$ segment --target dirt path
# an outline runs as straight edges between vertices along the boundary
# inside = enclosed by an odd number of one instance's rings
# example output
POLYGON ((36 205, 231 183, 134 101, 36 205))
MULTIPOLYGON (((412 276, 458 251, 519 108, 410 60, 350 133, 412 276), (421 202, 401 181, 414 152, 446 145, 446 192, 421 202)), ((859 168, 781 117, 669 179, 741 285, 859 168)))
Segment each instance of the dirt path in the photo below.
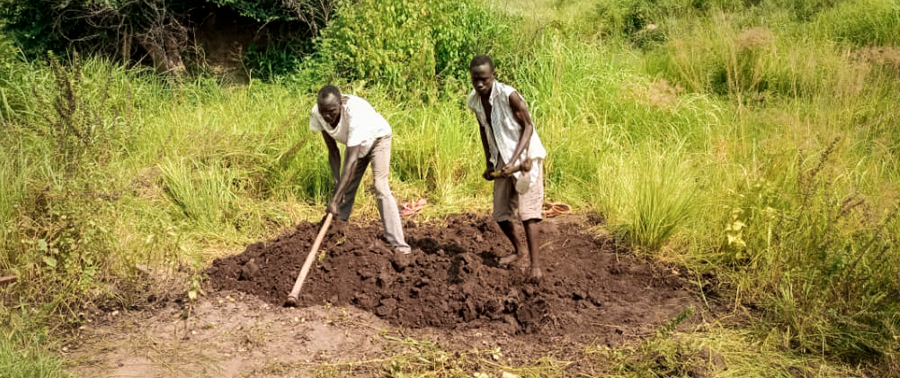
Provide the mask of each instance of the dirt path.
POLYGON ((484 216, 458 215, 441 224, 416 227, 407 224, 407 239, 417 251, 411 259, 400 261, 380 240, 380 225, 335 224, 323 243, 325 250, 311 271, 300 298, 302 309, 288 309, 280 307, 291 288, 317 230, 316 224, 299 224, 293 233, 248 246, 245 252, 215 261, 208 271, 207 296, 198 301, 186 322, 181 307, 173 305, 147 314, 128 314, 110 325, 87 332, 86 341, 74 352, 76 372, 84 376, 174 376, 259 377, 280 376, 278 365, 299 366, 309 363, 309 372, 321 361, 368 359, 384 355, 384 339, 377 336, 381 330, 394 329, 417 338, 431 340, 450 350, 502 347, 510 363, 523 362, 565 350, 578 351, 588 344, 615 346, 650 333, 657 326, 697 302, 675 270, 647 264, 627 253, 616 251, 610 240, 595 237, 583 225, 587 220, 574 216, 550 219, 541 223, 542 263, 547 270, 540 283, 529 282, 520 270, 498 266, 498 260, 512 249, 498 227, 484 216), (252 258, 259 270, 252 275, 246 266, 252 258))

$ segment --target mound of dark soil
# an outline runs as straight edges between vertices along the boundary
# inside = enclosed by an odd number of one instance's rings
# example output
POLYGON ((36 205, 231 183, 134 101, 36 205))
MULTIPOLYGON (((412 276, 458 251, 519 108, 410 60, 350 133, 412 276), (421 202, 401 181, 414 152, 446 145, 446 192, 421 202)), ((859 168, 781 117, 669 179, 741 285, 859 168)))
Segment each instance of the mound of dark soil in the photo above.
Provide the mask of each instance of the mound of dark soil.
MULTIPOLYGON (((615 253, 611 242, 591 235, 572 217, 554 218, 540 223, 541 262, 545 277, 538 283, 530 282, 521 270, 498 267, 498 259, 512 251, 511 245, 493 221, 483 216, 459 215, 440 224, 406 228, 407 240, 416 250, 406 261, 394 255, 381 239, 382 231, 378 222, 362 227, 339 222, 332 227, 323 243, 324 255, 311 270, 300 296, 300 304, 304 306, 328 302, 334 305, 351 305, 369 311, 394 324, 411 328, 431 327, 453 329, 476 327, 516 334, 536 333, 571 336, 578 339, 585 335, 620 334, 626 329, 656 324, 671 319, 694 302, 685 285, 670 269, 653 267, 625 253, 615 253)), ((236 290, 255 295, 272 304, 281 305, 289 293, 318 230, 318 224, 299 224, 294 232, 264 243, 251 244, 242 254, 216 260, 208 270, 208 290, 236 290), (252 258, 259 269, 249 269, 248 262, 252 258)))

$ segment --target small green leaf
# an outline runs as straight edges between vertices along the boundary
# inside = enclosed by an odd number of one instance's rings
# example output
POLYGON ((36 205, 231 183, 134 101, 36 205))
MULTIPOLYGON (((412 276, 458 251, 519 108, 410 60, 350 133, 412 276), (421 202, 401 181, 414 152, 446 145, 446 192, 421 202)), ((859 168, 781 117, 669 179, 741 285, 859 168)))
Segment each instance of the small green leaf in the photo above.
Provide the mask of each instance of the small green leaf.
POLYGON ((57 260, 54 258, 50 256, 44 256, 43 259, 44 262, 49 266, 53 268, 55 268, 57 265, 57 260))

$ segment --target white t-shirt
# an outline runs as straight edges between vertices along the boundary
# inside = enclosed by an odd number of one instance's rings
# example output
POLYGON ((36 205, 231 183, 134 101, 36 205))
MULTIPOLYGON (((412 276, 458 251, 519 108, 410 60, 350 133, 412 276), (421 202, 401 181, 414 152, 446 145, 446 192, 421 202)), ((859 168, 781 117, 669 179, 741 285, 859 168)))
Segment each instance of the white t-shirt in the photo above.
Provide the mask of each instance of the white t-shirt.
POLYGON ((377 139, 391 134, 391 128, 387 121, 365 100, 357 96, 345 94, 341 96, 347 100, 343 107, 338 126, 332 127, 322 118, 317 105, 312 108, 309 127, 314 132, 324 131, 337 141, 349 147, 356 146, 362 146, 361 152, 367 150, 373 143, 377 139))
MULTIPOLYGON (((481 124, 485 125, 490 154, 490 161, 498 170, 498 155, 505 162, 509 162, 521 137, 521 133, 524 128, 515 118, 509 102, 510 95, 518 92, 512 87, 495 80, 491 92, 489 99, 492 109, 489 123, 485 114, 480 97, 475 90, 470 91, 467 101, 467 105, 476 115, 481 124)), ((515 164, 520 164, 525 156, 534 160, 546 158, 546 151, 541 142, 535 125, 534 132, 526 149, 515 164)), ((531 171, 531 175, 536 179, 537 172, 531 171)), ((519 174, 515 173, 514 177, 518 178, 519 174)))

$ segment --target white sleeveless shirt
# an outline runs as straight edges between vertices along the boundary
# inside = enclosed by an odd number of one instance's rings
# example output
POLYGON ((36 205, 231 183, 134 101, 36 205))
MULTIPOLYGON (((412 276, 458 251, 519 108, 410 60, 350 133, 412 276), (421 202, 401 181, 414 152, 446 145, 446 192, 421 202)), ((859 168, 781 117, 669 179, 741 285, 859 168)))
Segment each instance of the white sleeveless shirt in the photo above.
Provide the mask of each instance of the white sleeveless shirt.
MULTIPOLYGON (((473 89, 468 96, 467 105, 476 115, 481 124, 485 126, 490 154, 490 161, 496 169, 503 168, 498 166, 499 158, 508 163, 514 153, 524 128, 515 118, 509 102, 510 95, 518 92, 512 87, 495 80, 493 84, 489 99, 492 109, 489 123, 487 118, 478 93, 473 89)), ((546 156, 546 151, 537 133, 537 126, 535 126, 533 134, 526 149, 515 164, 520 164, 525 155, 533 160, 543 160, 546 156)), ((530 173, 533 183, 537 178, 537 172, 533 169, 530 173)), ((515 173, 514 177, 518 178, 520 173, 515 173)))
POLYGON ((369 148, 376 139, 391 134, 391 128, 387 121, 365 100, 356 95, 341 95, 347 98, 347 103, 343 105, 343 110, 337 126, 331 127, 322 117, 316 104, 312 109, 309 126, 312 132, 325 131, 338 142, 350 146, 361 146, 361 153, 369 148))

